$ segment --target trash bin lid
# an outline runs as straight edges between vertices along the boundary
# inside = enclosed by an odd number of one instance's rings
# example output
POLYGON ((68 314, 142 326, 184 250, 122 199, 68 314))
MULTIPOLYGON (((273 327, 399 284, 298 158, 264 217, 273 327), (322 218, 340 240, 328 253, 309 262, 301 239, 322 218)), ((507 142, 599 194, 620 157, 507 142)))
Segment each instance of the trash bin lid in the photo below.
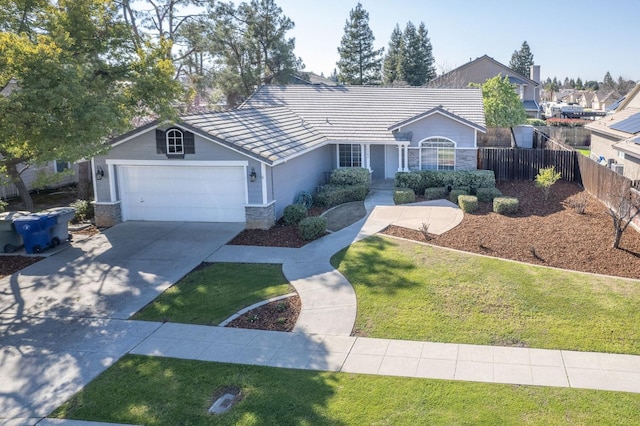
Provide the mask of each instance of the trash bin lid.
POLYGON ((29 215, 32 213, 28 211, 6 211, 1 213, 0 214, 0 220, 5 221, 13 221, 15 218, 23 216, 29 215))
POLYGON ((57 208, 52 208, 45 210, 40 213, 46 213, 57 216, 59 215, 72 214, 76 215, 75 214, 76 209, 72 207, 55 207, 57 208))

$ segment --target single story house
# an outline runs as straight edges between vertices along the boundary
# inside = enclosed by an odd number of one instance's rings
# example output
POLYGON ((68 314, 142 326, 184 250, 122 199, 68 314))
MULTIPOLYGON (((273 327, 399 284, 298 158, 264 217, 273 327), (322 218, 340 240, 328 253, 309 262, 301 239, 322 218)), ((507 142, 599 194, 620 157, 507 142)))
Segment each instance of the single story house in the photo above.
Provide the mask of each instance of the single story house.
POLYGON ((394 178, 396 172, 423 169, 477 169, 477 133, 486 131, 481 91, 473 88, 452 89, 308 85, 261 86, 239 109, 225 112, 206 112, 182 116, 176 123, 152 122, 111 140, 108 153, 93 158, 96 223, 102 227, 129 220, 176 221, 245 222, 248 228, 269 228, 281 216, 286 205, 291 204, 302 190, 312 192, 324 182, 325 173, 340 167, 361 167, 369 169, 373 179, 394 178))
POLYGON ((529 75, 525 76, 492 58, 486 54, 444 74, 432 80, 428 83, 429 87, 467 87, 470 83, 480 84, 499 75, 509 78, 520 98, 528 118, 540 118, 541 114, 540 103, 541 92, 540 75, 540 66, 536 65, 530 66, 529 75))
POLYGON ((632 180, 640 180, 640 83, 627 94, 614 113, 584 126, 591 131, 591 154, 614 170, 632 180))

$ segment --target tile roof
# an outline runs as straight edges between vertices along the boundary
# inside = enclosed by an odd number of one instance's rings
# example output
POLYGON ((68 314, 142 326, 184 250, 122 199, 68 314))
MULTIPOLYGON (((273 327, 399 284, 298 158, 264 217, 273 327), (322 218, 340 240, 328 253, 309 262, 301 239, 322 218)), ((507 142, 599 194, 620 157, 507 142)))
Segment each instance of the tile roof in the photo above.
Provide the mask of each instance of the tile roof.
POLYGON ((634 132, 628 132, 615 128, 622 122, 640 114, 640 108, 626 108, 611 115, 608 115, 600 119, 586 125, 585 127, 595 132, 607 134, 615 137, 621 140, 629 138, 634 132))
POLYGON ((481 91, 475 88, 455 89, 439 89, 419 87, 336 86, 262 86, 243 104, 242 109, 261 107, 286 106, 301 117, 320 133, 332 141, 377 142, 394 142, 395 138, 389 128, 393 125, 438 107, 471 123, 471 125, 484 131, 485 122, 481 91))
POLYGON ((275 163, 326 143, 327 139, 319 133, 302 118, 286 107, 262 108, 243 109, 224 112, 211 112, 182 116, 180 122, 187 127, 213 137, 224 144, 231 145, 249 152, 260 159, 275 163))

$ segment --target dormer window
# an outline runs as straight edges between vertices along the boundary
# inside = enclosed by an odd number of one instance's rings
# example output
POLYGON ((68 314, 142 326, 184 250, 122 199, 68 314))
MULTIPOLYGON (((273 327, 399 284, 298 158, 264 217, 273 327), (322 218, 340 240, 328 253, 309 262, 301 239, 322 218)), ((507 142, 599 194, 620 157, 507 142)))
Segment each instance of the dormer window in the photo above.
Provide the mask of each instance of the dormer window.
POLYGON ((184 154, 184 137, 182 131, 175 129, 169 129, 166 133, 167 154, 184 154))

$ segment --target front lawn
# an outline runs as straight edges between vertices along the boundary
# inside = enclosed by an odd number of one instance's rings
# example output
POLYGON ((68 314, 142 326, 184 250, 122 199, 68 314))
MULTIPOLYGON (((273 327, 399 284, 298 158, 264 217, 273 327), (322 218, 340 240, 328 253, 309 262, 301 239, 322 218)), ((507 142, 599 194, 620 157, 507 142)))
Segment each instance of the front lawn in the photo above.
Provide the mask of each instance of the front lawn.
POLYGON ((203 264, 203 265, 185 276, 177 283, 168 289, 147 306, 133 316, 133 320, 165 321, 194 324, 217 325, 241 309, 267 299, 292 292, 292 288, 282 273, 281 265, 221 263, 203 264))
POLYGON ((387 237, 372 237, 352 245, 334 256, 332 262, 351 282, 357 294, 358 308, 355 330, 358 335, 383 338, 490 345, 509 345, 551 349, 640 354, 640 281, 602 277, 523 264, 462 253, 387 237))
POLYGON ((199 425, 340 425, 385 424, 417 425, 486 424, 513 425, 532 424, 635 425, 640 407, 640 394, 574 389, 475 383, 269 368, 128 355, 119 361, 53 413, 52 417, 154 426, 199 425), (231 411, 220 416, 208 415, 207 410, 220 390, 225 388, 239 389, 243 398, 231 411))

